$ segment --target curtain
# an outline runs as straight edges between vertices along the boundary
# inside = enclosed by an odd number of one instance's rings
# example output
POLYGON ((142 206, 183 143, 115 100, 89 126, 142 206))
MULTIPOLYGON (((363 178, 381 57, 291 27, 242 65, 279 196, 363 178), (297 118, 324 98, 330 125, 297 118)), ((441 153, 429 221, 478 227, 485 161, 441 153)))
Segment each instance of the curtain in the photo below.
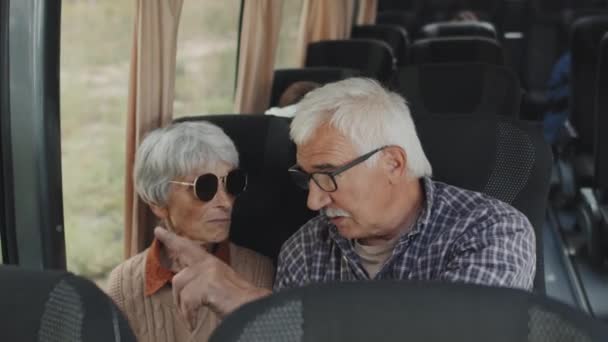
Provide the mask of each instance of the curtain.
POLYGON ((298 52, 300 63, 303 67, 306 57, 306 49, 309 43, 323 40, 346 39, 350 36, 353 20, 354 0, 305 0, 302 9, 300 24, 298 47, 298 52))
POLYGON ((130 257, 145 249, 151 240, 155 219, 147 205, 141 201, 135 192, 132 175, 135 152, 140 142, 147 132, 171 122, 173 113, 175 63, 178 26, 183 0, 136 0, 135 23, 131 56, 129 89, 127 115, 125 194, 125 257, 130 257))
POLYGON ((258 0, 254 1, 244 1, 243 16, 240 35, 237 88, 235 99, 235 112, 240 113, 262 113, 268 108, 272 82, 275 58, 278 42, 283 0, 258 0))
POLYGON ((378 0, 359 0, 359 6, 357 16, 357 25, 371 25, 375 23, 376 19, 377 12, 378 0))

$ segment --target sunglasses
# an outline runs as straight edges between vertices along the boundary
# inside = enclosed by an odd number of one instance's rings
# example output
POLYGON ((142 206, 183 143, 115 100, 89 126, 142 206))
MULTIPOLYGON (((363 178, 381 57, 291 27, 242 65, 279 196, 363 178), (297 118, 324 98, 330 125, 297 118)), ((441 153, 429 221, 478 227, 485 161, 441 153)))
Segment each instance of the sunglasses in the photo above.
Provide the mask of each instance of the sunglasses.
POLYGON ((193 183, 176 181, 168 181, 171 183, 189 186, 193 187, 195 196, 201 201, 206 202, 211 201, 215 196, 218 190, 219 182, 223 184, 226 191, 229 195, 237 196, 246 190, 247 184, 247 174, 242 170, 238 169, 234 169, 224 176, 219 177, 211 173, 203 174, 197 177, 193 183))

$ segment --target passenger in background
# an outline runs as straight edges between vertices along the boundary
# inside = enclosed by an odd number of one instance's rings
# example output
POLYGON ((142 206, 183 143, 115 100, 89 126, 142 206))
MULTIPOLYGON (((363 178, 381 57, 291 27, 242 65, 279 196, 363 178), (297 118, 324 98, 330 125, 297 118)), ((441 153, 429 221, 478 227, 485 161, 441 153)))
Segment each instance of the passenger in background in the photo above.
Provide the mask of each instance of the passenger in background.
MULTIPOLYGON (((134 169, 134 178, 136 190, 160 221, 164 229, 180 236, 192 244, 193 248, 210 253, 221 262, 225 273, 237 275, 243 281, 261 288, 271 288, 274 271, 271 260, 252 251, 235 245, 228 241, 232 208, 235 197, 244 190, 247 184, 246 174, 238 168, 239 160, 237 151, 232 141, 219 127, 203 122, 187 122, 174 124, 151 132, 143 141, 137 151, 134 169)), ((170 252, 156 238, 149 248, 119 265, 112 272, 109 279, 109 295, 123 311, 139 341, 205 341, 220 321, 220 317, 203 304, 192 317, 180 316, 178 312, 181 303, 175 301, 171 285, 174 274, 181 266, 174 263, 170 252)))
POLYGON ((478 21, 479 19, 477 15, 473 11, 469 10, 463 10, 455 13, 452 17, 452 21, 462 22, 471 21, 478 21))
MULTIPOLYGON (((536 259, 534 230, 526 217, 510 205, 485 195, 432 180, 430 164, 423 150, 407 105, 402 97, 381 87, 376 81, 362 78, 352 78, 324 86, 311 92, 299 103, 291 128, 291 136, 297 147, 297 164, 289 170, 296 184, 308 190, 308 208, 321 213, 301 227, 281 248, 274 290, 280 290, 321 282, 364 280, 428 280, 470 283, 530 290, 533 284, 536 259)), ((172 250, 184 269, 176 276, 175 291, 194 313, 202 303, 208 303, 224 315, 233 309, 235 300, 244 303, 271 293, 232 277, 227 268, 223 277, 218 258, 193 247, 189 241, 157 228, 154 233, 172 250), (211 264, 216 271, 214 278, 207 275, 211 264)))
POLYGON ((569 104, 571 96, 571 52, 565 52, 554 65, 551 72, 550 78, 547 84, 546 99, 546 103, 548 109, 543 118, 543 128, 545 139, 548 143, 553 144, 557 143, 561 134, 566 128, 568 124, 569 114, 569 104))
POLYGON ((278 107, 273 107, 267 110, 264 114, 285 117, 293 117, 296 110, 296 104, 309 92, 321 86, 320 84, 308 81, 297 81, 288 86, 279 99, 278 107))

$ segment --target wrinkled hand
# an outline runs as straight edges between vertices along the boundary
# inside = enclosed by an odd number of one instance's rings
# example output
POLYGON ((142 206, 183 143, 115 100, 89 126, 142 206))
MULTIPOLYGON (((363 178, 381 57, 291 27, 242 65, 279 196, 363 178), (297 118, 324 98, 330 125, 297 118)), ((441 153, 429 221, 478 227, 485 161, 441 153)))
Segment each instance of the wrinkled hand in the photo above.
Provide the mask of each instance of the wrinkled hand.
POLYGON ((172 281, 174 299, 180 313, 186 320, 191 330, 195 329, 198 310, 205 305, 209 305, 212 310, 222 317, 231 312, 243 304, 269 294, 268 290, 257 287, 245 280, 230 267, 220 260, 206 251, 193 241, 186 239, 157 226, 154 231, 156 237, 165 247, 168 255, 172 262, 172 271, 177 272, 172 281))

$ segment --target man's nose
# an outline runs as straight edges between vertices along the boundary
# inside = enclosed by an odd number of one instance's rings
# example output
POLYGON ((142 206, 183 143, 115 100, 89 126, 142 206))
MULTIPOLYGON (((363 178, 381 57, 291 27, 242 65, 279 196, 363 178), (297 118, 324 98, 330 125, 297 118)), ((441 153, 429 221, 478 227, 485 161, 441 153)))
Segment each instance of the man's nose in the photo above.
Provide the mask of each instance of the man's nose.
POLYGON ((308 208, 314 211, 317 211, 321 209, 331 203, 331 198, 328 193, 320 189, 318 185, 311 179, 309 182, 309 190, 307 200, 307 204, 308 208))

